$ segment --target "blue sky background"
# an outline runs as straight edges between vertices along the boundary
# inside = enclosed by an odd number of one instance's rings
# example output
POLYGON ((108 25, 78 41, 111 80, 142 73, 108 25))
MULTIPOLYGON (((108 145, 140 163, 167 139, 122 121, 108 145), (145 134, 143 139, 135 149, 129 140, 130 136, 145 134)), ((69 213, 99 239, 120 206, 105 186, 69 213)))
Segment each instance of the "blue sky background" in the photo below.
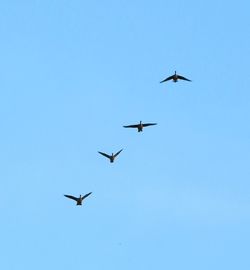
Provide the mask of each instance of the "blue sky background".
POLYGON ((249 248, 250 206, 249 183, 250 117, 249 66, 250 58, 249 13, 250 5, 248 1, 150 1, 79 1, 51 0, 17 1, 0 1, 0 49, 1 53, 0 70, 0 180, 1 231, 0 236, 0 268, 8 270, 51 269, 142 269, 146 270, 157 269, 187 270, 250 269, 249 248), (123 125, 136 123, 140 121, 159 123, 139 134, 135 130, 123 129, 123 125), (63 194, 77 195, 93 192, 82 207, 76 207, 74 202, 65 198, 63 194), (159 84, 161 80, 176 71, 193 81, 159 84), (96 151, 115 152, 125 148, 113 165, 96 151))

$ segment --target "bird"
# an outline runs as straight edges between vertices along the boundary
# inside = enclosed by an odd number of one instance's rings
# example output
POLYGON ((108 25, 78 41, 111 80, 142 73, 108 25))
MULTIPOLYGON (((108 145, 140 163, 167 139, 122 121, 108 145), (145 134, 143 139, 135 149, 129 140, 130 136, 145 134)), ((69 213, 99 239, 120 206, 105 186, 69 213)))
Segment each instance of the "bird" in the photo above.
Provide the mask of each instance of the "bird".
POLYGON ((168 77, 160 82, 161 83, 165 82, 169 80, 173 80, 173 82, 177 82, 179 78, 181 80, 192 81, 182 76, 177 74, 176 71, 175 71, 174 75, 172 75, 168 77))
POLYGON ((66 197, 76 201, 77 202, 76 205, 82 205, 83 200, 91 194, 93 192, 90 192, 88 193, 83 196, 80 195, 78 198, 71 195, 63 195, 66 197))
POLYGON ((155 125, 157 125, 157 123, 142 123, 142 122, 141 120, 139 124, 138 124, 123 126, 125 128, 137 128, 138 130, 138 132, 142 132, 144 127, 155 125))
POLYGON ((108 158, 109 158, 110 162, 113 163, 115 159, 120 153, 123 149, 119 150, 117 153, 113 154, 113 152, 111 155, 105 154, 107 153, 99 152, 98 150, 98 153, 108 158))

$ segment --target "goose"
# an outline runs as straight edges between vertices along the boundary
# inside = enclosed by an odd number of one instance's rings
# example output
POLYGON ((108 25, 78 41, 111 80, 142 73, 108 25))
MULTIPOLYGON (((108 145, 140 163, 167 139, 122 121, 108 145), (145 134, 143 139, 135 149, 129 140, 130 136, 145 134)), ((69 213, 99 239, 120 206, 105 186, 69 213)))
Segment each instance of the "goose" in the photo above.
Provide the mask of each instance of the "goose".
POLYGON ((113 152, 111 155, 105 154, 107 153, 99 152, 98 150, 98 153, 106 157, 110 160, 111 163, 113 163, 115 159, 120 153, 123 149, 119 150, 117 153, 113 154, 113 152))
POLYGON ((173 82, 177 82, 179 78, 181 80, 192 81, 182 76, 177 74, 175 70, 175 74, 168 77, 160 82, 161 83, 165 82, 169 80, 173 80, 173 82))
POLYGON ((68 198, 76 201, 77 202, 76 205, 82 205, 83 200, 91 194, 93 192, 90 192, 88 193, 83 196, 80 195, 78 198, 71 195, 63 195, 68 198))
POLYGON ((157 123, 142 123, 142 122, 141 120, 139 124, 135 124, 131 125, 123 126, 125 128, 137 128, 138 130, 138 132, 142 132, 144 127, 155 125, 157 125, 157 123))

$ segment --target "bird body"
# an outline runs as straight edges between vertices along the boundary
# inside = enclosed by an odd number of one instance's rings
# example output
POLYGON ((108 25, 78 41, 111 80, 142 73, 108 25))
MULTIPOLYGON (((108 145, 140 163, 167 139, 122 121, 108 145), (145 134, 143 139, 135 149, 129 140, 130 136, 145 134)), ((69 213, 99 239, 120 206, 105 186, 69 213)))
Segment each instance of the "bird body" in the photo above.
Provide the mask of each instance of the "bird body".
POLYGON ((160 82, 161 83, 165 82, 169 80, 173 80, 173 82, 177 82, 180 78, 180 80, 192 81, 182 76, 177 74, 175 70, 175 73, 172 75, 168 77, 160 82))
POLYGON ((93 192, 90 192, 84 195, 85 196, 80 195, 79 197, 75 197, 71 195, 63 195, 68 198, 76 201, 76 205, 82 205, 83 200, 91 194, 93 192))
POLYGON ((157 125, 157 123, 142 123, 142 122, 141 120, 139 124, 135 124, 131 125, 123 126, 125 128, 137 128, 138 130, 138 132, 142 132, 144 127, 155 125, 157 125))

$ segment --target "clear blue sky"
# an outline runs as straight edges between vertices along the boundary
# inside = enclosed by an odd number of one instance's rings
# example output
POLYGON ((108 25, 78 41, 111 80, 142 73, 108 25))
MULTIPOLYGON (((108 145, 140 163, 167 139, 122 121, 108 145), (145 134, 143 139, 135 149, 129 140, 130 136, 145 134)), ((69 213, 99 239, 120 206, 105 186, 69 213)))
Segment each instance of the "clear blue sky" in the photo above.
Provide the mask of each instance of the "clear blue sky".
POLYGON ((249 270, 250 222, 250 89, 249 69, 250 55, 249 15, 250 5, 248 0, 230 1, 159 1, 95 1, 37 0, 29 1, 4 1, 0 1, 0 126, 0 184, 1 231, 0 236, 0 268, 7 270, 81 269, 96 270, 159 269, 184 270, 249 270), (157 126, 147 128, 141 134, 121 126, 140 122, 158 122, 157 126), (63 194, 77 195, 93 191, 82 207, 76 207, 75 202, 65 198, 63 194), (193 82, 158 83, 176 71, 193 82), (96 151, 115 152, 124 148, 115 163, 111 164, 96 151))

